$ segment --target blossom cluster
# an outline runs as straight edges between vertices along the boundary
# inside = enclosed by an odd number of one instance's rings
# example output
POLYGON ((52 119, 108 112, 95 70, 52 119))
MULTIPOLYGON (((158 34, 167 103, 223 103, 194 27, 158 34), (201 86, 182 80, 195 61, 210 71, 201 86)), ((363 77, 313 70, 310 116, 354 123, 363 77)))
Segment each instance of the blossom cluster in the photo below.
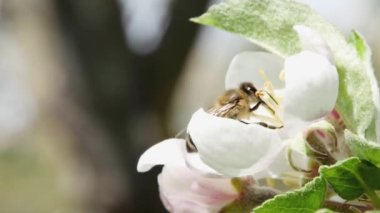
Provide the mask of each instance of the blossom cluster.
POLYGON ((265 52, 242 52, 234 57, 227 71, 225 82, 227 98, 221 100, 211 109, 200 109, 193 113, 187 127, 186 138, 170 138, 155 144, 142 154, 137 165, 138 172, 148 172, 153 166, 160 165, 164 166, 158 180, 161 200, 169 212, 218 212, 236 202, 247 202, 243 205, 254 206, 278 193, 277 189, 270 189, 266 186, 260 186, 257 181, 270 178, 280 178, 291 172, 307 170, 307 159, 303 158, 295 159, 289 159, 289 150, 294 137, 307 137, 309 127, 315 122, 325 118, 333 111, 337 100, 339 83, 337 70, 329 47, 319 34, 306 26, 298 25, 293 28, 297 34, 302 45, 302 50, 298 53, 285 58, 265 52), (253 85, 245 91, 242 84, 253 85), (252 198, 252 194, 259 191, 263 193, 252 198))

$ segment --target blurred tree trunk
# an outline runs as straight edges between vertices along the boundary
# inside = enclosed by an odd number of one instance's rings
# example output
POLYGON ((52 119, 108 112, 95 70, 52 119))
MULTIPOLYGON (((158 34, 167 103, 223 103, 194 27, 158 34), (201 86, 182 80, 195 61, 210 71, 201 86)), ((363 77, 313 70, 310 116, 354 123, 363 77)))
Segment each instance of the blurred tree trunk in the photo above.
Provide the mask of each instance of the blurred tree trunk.
POLYGON ((121 20, 121 14, 116 1, 92 0, 83 1, 71 0, 54 0, 59 19, 67 42, 74 52, 73 60, 77 62, 78 68, 71 72, 70 92, 82 109, 90 112, 91 116, 100 122, 111 138, 109 142, 115 152, 116 158, 122 161, 124 170, 131 175, 131 189, 126 189, 130 194, 131 199, 114 207, 110 212, 156 212, 163 211, 162 205, 159 200, 157 189, 157 176, 159 168, 147 174, 137 174, 136 167, 138 156, 149 146, 166 137, 166 120, 167 106, 176 80, 195 37, 197 26, 189 22, 188 18, 201 14, 204 10, 207 1, 174 1, 171 8, 172 18, 164 38, 159 48, 154 52, 145 56, 136 55, 126 48, 121 20))
MULTIPOLYGON (((108 132, 103 129, 103 125, 94 117, 76 100, 69 94, 82 90, 70 86, 81 86, 72 82, 81 76, 73 72, 78 71, 73 63, 75 56, 70 58, 71 51, 62 37, 62 32, 58 24, 56 13, 49 0, 4 0, 2 6, 2 30, 7 31, 17 43, 14 47, 23 53, 21 63, 26 66, 27 78, 27 85, 36 100, 38 108, 38 116, 32 128, 32 133, 25 143, 25 147, 32 146, 31 152, 52 168, 47 168, 57 175, 57 180, 48 180, 55 183, 54 187, 61 189, 55 192, 64 194, 65 200, 58 200, 57 203, 67 203, 64 208, 72 209, 75 213, 79 209, 87 212, 111 212, 116 209, 125 209, 128 198, 128 178, 126 171, 119 164, 123 162, 115 152, 114 147, 110 145, 110 141, 115 141, 108 132)), ((37 197, 22 198, 28 200, 43 199, 45 191, 42 187, 38 192, 29 192, 37 197)), ((26 205, 14 207, 33 212, 38 210, 26 205)), ((24 189, 14 188, 22 192, 24 189)), ((57 205, 55 210, 61 211, 57 205)), ((29 168, 33 171, 39 168, 29 168)), ((51 207, 55 204, 47 204, 51 207)))

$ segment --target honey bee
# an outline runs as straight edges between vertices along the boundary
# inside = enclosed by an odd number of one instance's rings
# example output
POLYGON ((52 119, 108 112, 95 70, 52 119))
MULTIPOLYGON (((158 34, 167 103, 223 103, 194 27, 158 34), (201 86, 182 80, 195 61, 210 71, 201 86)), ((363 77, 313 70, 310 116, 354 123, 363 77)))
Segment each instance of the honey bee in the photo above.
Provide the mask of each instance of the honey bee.
MULTIPOLYGON (((261 105, 273 115, 277 114, 274 108, 279 104, 274 97, 270 93, 265 90, 258 90, 253 84, 248 82, 244 82, 236 89, 231 89, 227 90, 224 94, 219 97, 214 106, 210 108, 207 112, 215 116, 228 118, 238 120, 243 123, 248 124, 252 124, 245 120, 248 119, 252 116, 252 112, 256 111, 261 105)), ((186 147, 188 152, 196 152, 197 149, 190 135, 188 133, 186 136, 186 147)), ((278 129, 284 127, 281 125, 273 125, 262 121, 252 123, 257 124, 270 129, 278 129)))
MULTIPOLYGON (((232 89, 228 90, 221 96, 219 98, 213 107, 208 110, 208 113, 220 117, 235 119, 247 124, 250 124, 243 120, 248 119, 252 116, 252 112, 257 110, 261 105, 265 107, 268 111, 274 115, 276 114, 276 112, 273 105, 278 105, 278 103, 274 97, 268 92, 264 90, 258 90, 253 84, 248 82, 243 82, 238 89, 232 89)), ((275 129, 282 128, 282 126, 277 126, 265 123, 266 122, 255 122, 254 123, 271 129, 275 129)))

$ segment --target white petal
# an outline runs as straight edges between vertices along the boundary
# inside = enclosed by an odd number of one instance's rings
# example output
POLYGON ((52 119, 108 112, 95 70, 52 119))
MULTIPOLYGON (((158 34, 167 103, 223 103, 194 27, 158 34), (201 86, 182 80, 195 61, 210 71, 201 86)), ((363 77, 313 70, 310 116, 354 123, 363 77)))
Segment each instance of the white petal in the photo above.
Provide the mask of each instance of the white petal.
POLYGON ((154 145, 147 150, 140 156, 137 167, 137 172, 146 172, 150 170, 153 166, 158 165, 185 165, 184 154, 185 140, 181 139, 171 138, 173 139, 168 139, 154 145))
POLYGON ((304 51, 286 59, 284 68, 285 72, 285 81, 286 85, 284 93, 284 124, 286 128, 296 129, 297 124, 303 123, 308 124, 308 122, 322 117, 333 110, 335 105, 338 93, 338 76, 336 68, 324 57, 316 53, 308 51, 304 51))
POLYGON ((283 158, 280 156, 283 156, 286 145, 287 144, 280 143, 282 144, 277 144, 273 143, 272 145, 261 159, 254 164, 250 167, 245 169, 239 170, 232 170, 235 174, 239 174, 235 176, 244 176, 251 175, 256 179, 258 179, 266 177, 276 177, 286 171, 287 171, 291 170, 287 163, 287 161, 282 161, 283 158))
POLYGON ((310 28, 303 25, 296 25, 295 27, 294 25, 294 29, 297 33, 301 43, 303 51, 304 50, 308 50, 319 54, 327 58, 332 63, 334 63, 333 56, 329 47, 325 40, 324 40, 318 32, 310 28))
POLYGON ((259 73, 260 70, 263 70, 276 89, 280 89, 284 86, 283 82, 279 80, 279 74, 282 69, 284 60, 278 56, 269 53, 261 52, 242 52, 235 56, 232 61, 228 69, 225 80, 225 85, 226 89, 237 88, 244 82, 251 82, 259 89, 263 87, 264 81, 262 77, 259 73))
POLYGON ((184 166, 179 166, 165 165, 158 179, 160 191, 160 195, 166 208, 171 212, 217 212, 222 207, 237 198, 238 194, 234 187, 233 187, 229 178, 216 178, 204 177, 203 175, 199 174, 184 166))
MULTIPOLYGON (((273 178, 277 177, 281 177, 281 174, 292 172, 295 172, 293 168, 290 165, 289 158, 288 160, 287 154, 289 147, 286 147, 283 152, 279 155, 277 157, 268 169, 269 176, 273 178)), ((292 152, 292 163, 296 166, 300 168, 307 169, 307 167, 308 159, 297 152, 292 152)), ((292 141, 288 141, 288 143, 290 142, 292 141)))
POLYGON ((282 147, 280 139, 276 131, 254 124, 245 124, 236 120, 218 117, 208 114, 201 109, 194 113, 188 126, 188 132, 192 138, 194 143, 198 150, 201 160, 209 166, 225 176, 242 176, 259 172, 267 167, 280 151, 282 147))
POLYGON ((212 168, 205 164, 201 159, 199 153, 187 153, 185 156, 186 163, 188 166, 190 168, 197 171, 205 176, 212 177, 219 177, 224 176, 212 168))

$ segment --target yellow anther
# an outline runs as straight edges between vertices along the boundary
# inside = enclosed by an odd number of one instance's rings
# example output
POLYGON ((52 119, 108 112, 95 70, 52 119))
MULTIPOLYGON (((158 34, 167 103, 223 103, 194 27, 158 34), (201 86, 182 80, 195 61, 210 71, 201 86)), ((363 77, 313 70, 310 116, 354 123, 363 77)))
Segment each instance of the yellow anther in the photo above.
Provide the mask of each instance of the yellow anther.
POLYGON ((281 81, 285 81, 285 72, 283 69, 279 74, 279 78, 281 81))
POLYGON ((267 91, 273 95, 274 95, 274 89, 273 84, 269 81, 265 81, 264 83, 263 90, 267 91))
POLYGON ((259 71, 258 71, 261 78, 265 81, 270 81, 265 72, 263 69, 259 69, 259 71))
POLYGON ((260 99, 264 102, 263 106, 266 111, 270 113, 269 122, 267 116, 260 116, 256 115, 259 119, 263 121, 267 120, 267 122, 274 123, 276 123, 282 125, 282 120, 280 116, 281 112, 280 114, 281 109, 279 100, 280 98, 275 95, 273 84, 271 82, 263 69, 259 69, 258 72, 260 76, 264 81, 264 84, 262 89, 260 91, 260 89, 256 92, 256 96, 261 98, 260 99))

